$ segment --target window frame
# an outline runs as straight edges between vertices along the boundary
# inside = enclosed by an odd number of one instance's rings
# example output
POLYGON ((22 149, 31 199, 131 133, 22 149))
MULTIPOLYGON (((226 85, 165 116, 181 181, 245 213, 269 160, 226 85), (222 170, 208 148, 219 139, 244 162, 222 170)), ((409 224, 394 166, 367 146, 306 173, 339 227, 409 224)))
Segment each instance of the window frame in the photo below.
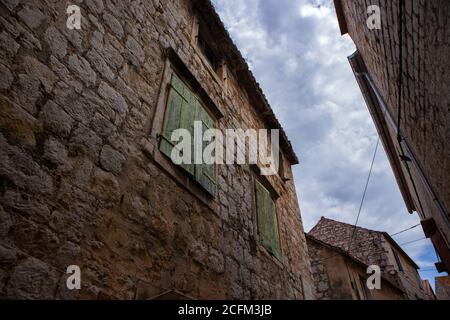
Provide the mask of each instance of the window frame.
POLYGON ((357 278, 357 291, 360 298, 360 300, 372 300, 372 296, 366 285, 367 279, 366 277, 358 273, 356 276, 357 278))
POLYGON ((403 272, 404 272, 404 269, 400 259, 400 257, 395 250, 396 249, 392 249, 393 254, 397 267, 398 271, 403 272))
MULTIPOLYGON (((219 128, 219 122, 223 115, 220 110, 206 92, 190 70, 174 50, 170 47, 165 50, 166 60, 159 89, 158 101, 154 109, 153 117, 151 121, 149 138, 141 140, 141 147, 145 155, 152 160, 168 174, 176 183, 180 185, 214 211, 215 214, 220 215, 217 193, 218 193, 217 186, 213 196, 190 176, 191 175, 178 165, 174 164, 167 156, 160 151, 159 146, 160 135, 164 126, 164 120, 167 108, 167 103, 170 92, 170 83, 172 74, 175 73, 184 81, 197 97, 206 111, 213 119, 215 128, 219 128)), ((214 177, 217 182, 218 175, 218 166, 214 164, 214 177)))
POLYGON ((209 58, 205 54, 199 44, 199 39, 201 30, 200 25, 202 20, 198 13, 194 15, 191 37, 191 44, 194 50, 200 58, 206 67, 210 74, 217 84, 219 84, 222 88, 223 92, 226 88, 226 83, 224 71, 224 64, 226 67, 226 63, 224 58, 215 52, 216 50, 211 45, 212 40, 210 40, 208 36, 203 36, 201 37, 203 40, 211 50, 215 57, 215 61, 211 62, 209 58))
POLYGON ((282 151, 280 149, 279 161, 279 165, 278 176, 282 182, 283 184, 283 186, 288 182, 292 180, 292 178, 289 170, 290 170, 289 166, 290 166, 282 151))

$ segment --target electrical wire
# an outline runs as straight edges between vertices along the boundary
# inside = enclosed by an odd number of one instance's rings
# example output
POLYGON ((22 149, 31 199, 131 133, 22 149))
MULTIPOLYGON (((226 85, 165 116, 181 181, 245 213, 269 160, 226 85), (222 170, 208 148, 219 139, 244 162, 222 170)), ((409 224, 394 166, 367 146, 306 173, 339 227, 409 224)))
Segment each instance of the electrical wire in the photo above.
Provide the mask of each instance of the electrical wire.
POLYGON ((437 272, 436 268, 432 268, 434 269, 419 269, 418 272, 428 272, 433 271, 437 272))
POLYGON ((373 167, 379 146, 380 138, 378 137, 376 144, 375 150, 373 155, 372 160, 367 178, 365 185, 364 190, 360 204, 357 216, 350 239, 349 243, 347 247, 347 251, 350 252, 351 246, 358 222, 365 198, 368 186, 371 176, 373 169, 373 167))
POLYGON ((400 244, 400 246, 409 244, 417 242, 428 238, 424 237, 422 238, 410 241, 400 244))
POLYGON ((415 225, 406 229, 400 231, 390 235, 392 237, 405 232, 415 228, 421 224, 419 223, 415 225))
MULTIPOLYGON (((372 159, 368 175, 366 180, 364 189, 360 204, 357 215, 355 223, 353 225, 352 235, 351 235, 348 246, 347 247, 347 253, 349 253, 350 249, 359 219, 365 199, 372 172, 378 149, 380 141, 380 138, 378 137, 372 159)), ((320 262, 321 262, 332 258, 341 254, 339 252, 338 254, 332 255, 328 257, 318 260, 315 261, 320 262)))

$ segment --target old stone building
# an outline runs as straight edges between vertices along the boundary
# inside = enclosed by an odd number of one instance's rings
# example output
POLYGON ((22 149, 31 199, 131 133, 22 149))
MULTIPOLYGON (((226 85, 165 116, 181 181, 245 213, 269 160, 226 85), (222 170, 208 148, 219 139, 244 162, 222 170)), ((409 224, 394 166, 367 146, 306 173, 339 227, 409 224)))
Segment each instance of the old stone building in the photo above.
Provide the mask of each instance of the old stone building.
POLYGON ((386 277, 381 276, 381 290, 369 290, 366 284, 368 277, 367 271, 368 265, 357 259, 338 247, 323 242, 309 235, 306 235, 311 262, 317 299, 322 300, 399 300, 404 298, 404 291, 399 288, 386 277))
POLYGON ((424 289, 421 278, 417 271, 417 265, 386 232, 375 231, 332 220, 322 217, 307 235, 308 250, 310 255, 312 272, 316 290, 316 295, 318 299, 366 300, 371 299, 379 300, 402 299, 434 299, 424 289), (379 266, 381 273, 381 289, 369 290, 366 284, 366 280, 373 273, 367 274, 367 268, 372 265, 379 266))
POLYGON ((0 58, 0 298, 97 298, 144 299, 158 297, 167 293, 171 297, 209 298, 284 298, 299 299, 312 298, 312 286, 307 248, 291 170, 298 160, 261 90, 209 1, 115 0, 71 1, 80 8, 81 29, 68 28, 68 19, 78 13, 64 1, 39 1, 5 0, 0 3, 0 58), (176 128, 190 129, 193 120, 201 120, 204 126, 224 129, 280 129, 281 165, 277 175, 261 176, 256 165, 208 165, 176 166, 167 155, 174 145, 169 133, 176 128), (67 290, 67 267, 71 265, 79 266, 81 273, 81 290, 67 290))
POLYGON ((446 0, 429 1, 425 0, 395 0, 391 1, 335 0, 335 6, 342 35, 349 34, 358 49, 349 59, 351 65, 383 144, 407 208, 410 213, 416 211, 420 217, 425 235, 430 238, 441 260, 435 265, 439 271, 450 271, 450 149, 448 143, 450 139, 450 72, 450 39, 450 2, 446 0), (378 27, 373 22, 377 20, 381 23, 378 27))

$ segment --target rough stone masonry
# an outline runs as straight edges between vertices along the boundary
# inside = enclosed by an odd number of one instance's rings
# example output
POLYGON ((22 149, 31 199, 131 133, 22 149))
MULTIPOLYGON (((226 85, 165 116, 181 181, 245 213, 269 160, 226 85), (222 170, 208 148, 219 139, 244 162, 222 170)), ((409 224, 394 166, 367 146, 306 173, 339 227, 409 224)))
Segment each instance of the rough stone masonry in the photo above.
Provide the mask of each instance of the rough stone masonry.
POLYGON ((265 251, 257 239, 254 186, 255 179, 259 179, 250 166, 226 165, 216 167, 217 189, 212 199, 205 196, 175 168, 163 166, 157 151, 157 140, 150 134, 159 120, 156 109, 161 96, 167 66, 176 60, 222 114, 217 122, 218 128, 275 128, 279 126, 260 90, 214 12, 209 1, 111 0, 75 0, 70 3, 80 6, 81 30, 66 28, 68 1, 39 1, 1 0, 0 9, 0 298, 119 299, 151 298, 169 291, 193 298, 312 298, 310 269, 306 244, 290 166, 293 162, 288 140, 282 140, 284 175, 267 177, 267 181, 278 196, 276 202, 282 257, 279 261, 265 251), (211 30, 221 35, 220 48, 228 50, 223 58, 229 69, 227 81, 213 71, 191 40, 197 15, 203 16, 211 30), (68 290, 66 286, 68 265, 79 265, 81 272, 81 290, 68 290))

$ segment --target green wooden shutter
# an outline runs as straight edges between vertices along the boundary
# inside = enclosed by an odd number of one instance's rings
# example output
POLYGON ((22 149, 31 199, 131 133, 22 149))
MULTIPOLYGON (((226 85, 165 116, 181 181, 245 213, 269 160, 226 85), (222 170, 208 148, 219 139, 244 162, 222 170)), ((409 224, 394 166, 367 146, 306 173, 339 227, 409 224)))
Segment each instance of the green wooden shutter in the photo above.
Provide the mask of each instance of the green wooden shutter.
POLYGON ((185 86, 184 87, 183 100, 183 104, 181 113, 180 128, 186 129, 190 132, 191 138, 191 164, 182 164, 181 166, 188 172, 193 176, 195 175, 194 154, 193 155, 194 147, 194 123, 196 116, 197 112, 195 104, 193 103, 196 99, 190 90, 185 86))
MULTIPOLYGON (((193 95, 183 82, 173 73, 171 81, 171 87, 169 93, 161 138, 160 143, 160 151, 167 156, 171 158, 171 152, 177 142, 171 140, 172 131, 182 128, 189 130, 193 138, 193 122, 197 111, 191 107, 191 100, 193 95)), ((184 169, 193 175, 194 175, 194 166, 191 164, 180 164, 184 169)))
MULTIPOLYGON (((215 195, 215 184, 216 186, 215 177, 215 169, 214 164, 207 164, 203 163, 196 166, 196 179, 211 195, 215 195)), ((213 120, 206 110, 203 107, 197 99, 196 103, 197 108, 197 115, 196 120, 202 122, 202 130, 203 134, 206 130, 213 128, 214 123, 213 120)), ((202 151, 208 143, 209 142, 203 142, 202 151)))
POLYGON ((256 181, 256 194, 257 216, 257 220, 259 239, 262 245, 272 254, 280 260, 281 260, 281 253, 279 241, 278 224, 276 212, 275 204, 269 192, 260 182, 256 181))
POLYGON ((265 196, 265 192, 267 191, 257 180, 255 184, 256 197, 257 219, 257 224, 258 230, 259 240, 264 247, 269 247, 270 242, 267 238, 267 225, 268 221, 267 214, 265 196))
POLYGON ((188 87, 184 84, 182 80, 178 78, 179 77, 174 74, 172 74, 171 84, 173 89, 174 89, 188 102, 189 102, 192 94, 188 87))
POLYGON ((271 243, 271 253, 281 261, 281 253, 280 244, 277 215, 276 212, 275 202, 273 200, 270 196, 268 198, 269 218, 271 218, 270 229, 269 228, 271 243))
MULTIPOLYGON (((213 127, 214 123, 211 117, 188 87, 174 73, 171 80, 171 84, 160 142, 160 149, 162 153, 171 158, 171 153, 176 143, 170 139, 173 131, 180 128, 187 129, 191 134, 192 143, 191 154, 192 164, 182 164, 181 167, 191 174, 200 185, 212 195, 215 195, 215 178, 214 165, 201 164, 196 166, 194 162, 194 121, 201 121, 203 132, 208 129, 213 127)), ((205 142, 203 148, 207 145, 205 142)))

